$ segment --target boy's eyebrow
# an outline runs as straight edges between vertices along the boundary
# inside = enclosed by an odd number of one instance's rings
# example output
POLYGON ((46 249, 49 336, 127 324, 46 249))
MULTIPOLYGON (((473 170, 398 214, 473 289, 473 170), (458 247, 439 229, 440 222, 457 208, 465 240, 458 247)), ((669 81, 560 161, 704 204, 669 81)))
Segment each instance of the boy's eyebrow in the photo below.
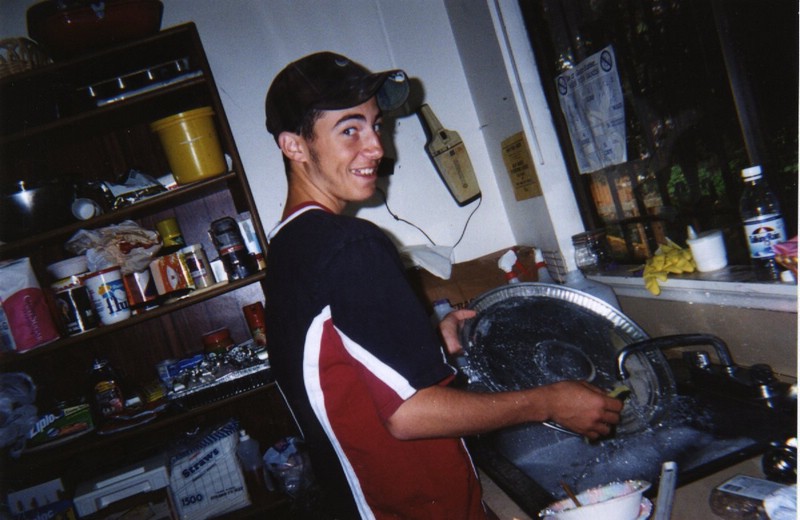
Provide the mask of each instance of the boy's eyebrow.
MULTIPOLYGON (((343 115, 340 119, 335 122, 334 127, 336 127, 346 122, 354 120, 366 122, 366 118, 363 114, 359 113, 348 113, 343 115)), ((376 122, 382 120, 382 113, 378 113, 375 119, 376 122)))

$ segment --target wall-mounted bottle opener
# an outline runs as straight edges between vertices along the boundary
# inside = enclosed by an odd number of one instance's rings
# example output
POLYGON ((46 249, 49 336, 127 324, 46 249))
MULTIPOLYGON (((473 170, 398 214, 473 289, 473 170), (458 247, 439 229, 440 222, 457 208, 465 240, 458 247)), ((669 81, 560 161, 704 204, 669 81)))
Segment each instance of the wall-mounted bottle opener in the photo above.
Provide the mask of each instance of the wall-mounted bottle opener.
POLYGON ((460 206, 464 206, 480 197, 481 193, 469 156, 460 135, 455 131, 445 129, 427 104, 423 104, 420 108, 419 114, 429 133, 429 140, 426 146, 426 150, 453 197, 460 206))

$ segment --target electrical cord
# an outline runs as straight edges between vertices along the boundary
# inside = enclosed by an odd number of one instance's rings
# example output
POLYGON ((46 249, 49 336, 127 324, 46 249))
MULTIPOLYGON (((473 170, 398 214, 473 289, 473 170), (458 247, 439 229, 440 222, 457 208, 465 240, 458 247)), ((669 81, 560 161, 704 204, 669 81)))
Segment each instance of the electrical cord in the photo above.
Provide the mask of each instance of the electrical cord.
MULTIPOLYGON (((422 233, 433 246, 437 245, 424 230, 415 224, 398 216, 392 211, 388 205, 388 199, 386 193, 380 188, 376 188, 383 198, 384 204, 388 213, 396 220, 402 222, 415 228, 422 233)), ((462 230, 460 237, 452 247, 453 248, 459 245, 465 235, 467 228, 472 217, 480 206, 482 201, 482 196, 478 195, 478 203, 468 217, 462 230)))

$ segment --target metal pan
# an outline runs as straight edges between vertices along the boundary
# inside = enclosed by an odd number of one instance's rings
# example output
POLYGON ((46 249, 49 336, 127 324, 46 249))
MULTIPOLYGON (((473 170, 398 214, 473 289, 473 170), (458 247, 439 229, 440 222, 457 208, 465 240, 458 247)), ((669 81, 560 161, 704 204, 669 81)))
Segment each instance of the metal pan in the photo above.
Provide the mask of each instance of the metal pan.
POLYGON ((655 423, 664 411, 664 406, 675 393, 675 384, 666 359, 658 349, 632 353, 626 358, 627 380, 619 381, 617 374, 617 355, 626 345, 648 339, 647 334, 625 315, 602 300, 581 291, 562 286, 538 283, 520 283, 500 287, 477 297, 469 306, 477 312, 476 317, 466 322, 460 334, 465 353, 462 368, 473 390, 496 392, 531 388, 566 380, 584 380, 608 392, 623 383, 631 389, 616 430, 617 434, 638 432, 655 423))

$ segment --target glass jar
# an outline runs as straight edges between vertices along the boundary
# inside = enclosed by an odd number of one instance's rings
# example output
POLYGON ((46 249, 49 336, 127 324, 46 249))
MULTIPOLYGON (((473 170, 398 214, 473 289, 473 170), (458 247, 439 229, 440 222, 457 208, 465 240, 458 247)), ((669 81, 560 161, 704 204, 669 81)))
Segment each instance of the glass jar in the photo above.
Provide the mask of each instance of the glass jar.
POLYGON ((610 254, 606 240, 606 234, 604 230, 591 230, 571 236, 572 240, 576 265, 583 273, 596 273, 607 269, 610 263, 610 254))

